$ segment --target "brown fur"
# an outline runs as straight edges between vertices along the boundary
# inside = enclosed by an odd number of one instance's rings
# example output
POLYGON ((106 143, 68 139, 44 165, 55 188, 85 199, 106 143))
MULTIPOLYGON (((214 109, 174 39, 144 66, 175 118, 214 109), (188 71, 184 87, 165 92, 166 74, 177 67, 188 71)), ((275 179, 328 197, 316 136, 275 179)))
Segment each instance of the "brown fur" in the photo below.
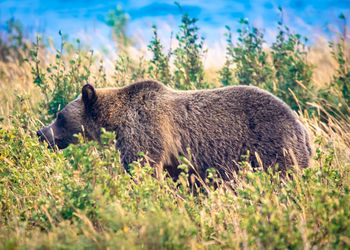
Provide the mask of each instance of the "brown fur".
MULTIPOLYGON (((189 147, 193 164, 200 175, 204 177, 208 168, 215 168, 224 179, 230 179, 232 170, 238 170, 238 162, 242 161, 242 155, 247 155, 247 150, 251 151, 249 159, 253 167, 259 167, 259 157, 265 169, 278 164, 279 168, 284 171, 292 165, 308 166, 311 153, 307 132, 287 105, 269 93, 256 87, 244 86, 226 87, 212 90, 180 91, 173 90, 156 81, 142 81, 122 88, 110 89, 95 89, 90 85, 84 85, 82 92, 82 96, 65 107, 61 112, 71 117, 66 121, 85 126, 87 136, 98 141, 102 126, 108 131, 116 131, 116 148, 120 151, 123 164, 127 168, 130 163, 138 159, 138 151, 147 152, 155 167, 166 170, 175 178, 179 172, 177 168, 179 155, 187 156, 189 147), (75 108, 80 105, 80 112, 75 108)), ((42 130, 46 137, 51 137, 47 132, 52 128, 54 134, 59 134, 64 137, 64 133, 55 122, 42 130)), ((71 131, 64 129, 68 139, 77 130, 71 131)))

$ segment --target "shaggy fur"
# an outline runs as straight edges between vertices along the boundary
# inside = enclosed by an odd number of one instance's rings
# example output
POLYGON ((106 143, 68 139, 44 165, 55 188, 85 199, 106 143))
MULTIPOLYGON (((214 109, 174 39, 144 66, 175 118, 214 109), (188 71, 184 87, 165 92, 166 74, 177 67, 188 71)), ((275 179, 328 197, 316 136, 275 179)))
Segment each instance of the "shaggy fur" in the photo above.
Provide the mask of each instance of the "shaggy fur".
MULTIPOLYGON (((116 132, 116 147, 121 153, 122 162, 126 168, 132 162, 138 159, 138 151, 147 152, 154 167, 158 170, 166 169, 172 177, 176 178, 178 174, 178 156, 191 154, 193 164, 200 175, 205 178, 207 168, 215 168, 224 179, 230 179, 233 170, 237 171, 239 162, 243 160, 242 156, 250 152, 248 160, 252 163, 252 167, 258 167, 262 162, 264 169, 277 165, 282 172, 294 164, 304 168, 308 166, 311 153, 307 132, 288 106, 279 99, 267 92, 258 88, 249 86, 235 86, 209 90, 183 91, 175 91, 155 81, 142 81, 122 88, 108 89, 95 89, 90 85, 84 85, 82 92, 82 96, 68 105, 61 111, 66 119, 66 128, 57 125, 57 121, 42 130, 46 138, 54 137, 60 134, 59 140, 69 139, 83 125, 89 138, 99 140, 101 128, 116 132), (52 128, 54 136, 47 134, 52 128), (74 129, 69 129, 70 123, 74 124, 74 129)), ((57 147, 65 147, 67 144, 61 145, 57 147)), ((53 144, 52 138, 48 143, 53 144)))

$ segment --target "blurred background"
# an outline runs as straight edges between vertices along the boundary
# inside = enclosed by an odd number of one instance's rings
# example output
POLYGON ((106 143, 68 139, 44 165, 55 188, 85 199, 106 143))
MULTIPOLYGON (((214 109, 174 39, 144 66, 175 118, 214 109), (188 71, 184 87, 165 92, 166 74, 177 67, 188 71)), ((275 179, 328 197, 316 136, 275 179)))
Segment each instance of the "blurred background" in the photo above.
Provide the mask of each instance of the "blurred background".
POLYGON ((211 46, 224 40, 225 24, 236 28, 240 25, 236 22, 241 18, 247 18, 254 25, 265 30, 265 40, 272 41, 276 31, 276 24, 281 18, 277 7, 282 7, 284 11, 283 16, 285 24, 289 25, 292 31, 308 36, 311 41, 317 40, 319 35, 332 36, 339 28, 339 22, 338 17, 340 13, 349 14, 350 4, 349 0, 335 1, 330 0, 292 1, 268 1, 264 0, 248 1, 221 0, 213 1, 179 1, 182 7, 181 11, 173 1, 108 1, 99 1, 95 0, 79 1, 54 0, 50 1, 39 0, 29 1, 13 1, 0 1, 0 19, 2 26, 9 19, 14 17, 20 21, 25 28, 27 35, 32 37, 38 33, 44 33, 55 40, 59 40, 58 29, 72 38, 84 39, 96 49, 109 43, 111 35, 111 28, 107 25, 108 13, 118 6, 128 15, 127 34, 145 42, 149 41, 152 35, 150 28, 152 24, 157 24, 159 28, 159 35, 165 39, 169 39, 171 32, 176 30, 181 20, 181 13, 188 12, 190 16, 199 18, 200 33, 206 38, 206 42, 211 46))

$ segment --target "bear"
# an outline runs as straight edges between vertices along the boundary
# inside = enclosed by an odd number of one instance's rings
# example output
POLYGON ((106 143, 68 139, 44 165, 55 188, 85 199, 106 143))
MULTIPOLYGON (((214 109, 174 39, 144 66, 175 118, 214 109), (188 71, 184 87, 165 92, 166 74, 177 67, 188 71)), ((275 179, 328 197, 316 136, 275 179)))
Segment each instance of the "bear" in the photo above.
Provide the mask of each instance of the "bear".
POLYGON ((88 140, 99 140, 102 127, 109 131, 114 131, 116 135, 116 149, 120 151, 122 164, 128 170, 129 163, 138 160, 140 151, 147 153, 150 164, 154 167, 157 177, 165 169, 172 178, 176 179, 181 171, 177 168, 180 163, 179 156, 191 156, 191 162, 194 168, 191 173, 196 173, 202 178, 207 177, 208 169, 214 168, 223 180, 232 180, 233 173, 239 171, 239 163, 243 161, 249 161, 253 169, 267 169, 272 167, 276 170, 284 172, 293 166, 298 166, 304 168, 309 165, 311 151, 308 133, 304 126, 299 122, 295 114, 283 101, 266 91, 254 86, 229 86, 215 89, 199 90, 174 90, 157 81, 145 80, 118 88, 95 89, 90 83, 83 86, 81 95, 62 109, 51 124, 37 131, 37 135, 48 143, 50 147, 64 148, 73 143, 78 143, 74 134, 83 132, 88 140))

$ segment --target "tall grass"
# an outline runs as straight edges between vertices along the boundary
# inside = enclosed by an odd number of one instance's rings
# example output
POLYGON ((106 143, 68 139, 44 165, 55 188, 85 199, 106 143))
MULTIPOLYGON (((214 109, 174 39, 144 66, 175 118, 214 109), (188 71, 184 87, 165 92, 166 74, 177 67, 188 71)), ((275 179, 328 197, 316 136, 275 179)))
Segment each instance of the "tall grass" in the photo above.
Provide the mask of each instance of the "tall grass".
MULTIPOLYGON (((79 135, 80 143, 55 153, 37 140, 35 131, 52 118, 58 110, 78 94, 81 86, 88 80, 98 86, 120 86, 134 80, 151 77, 168 78, 170 87, 193 88, 216 87, 220 81, 225 85, 236 84, 245 67, 240 69, 231 59, 238 60, 247 45, 254 46, 254 40, 242 40, 239 46, 233 41, 223 70, 215 73, 202 67, 202 55, 200 38, 183 39, 184 43, 195 42, 190 49, 179 46, 176 53, 163 50, 155 29, 149 48, 153 56, 150 60, 144 59, 136 60, 124 50, 122 55, 116 60, 114 69, 105 69, 103 59, 94 53, 66 41, 54 52, 40 43, 26 44, 27 50, 17 45, 16 50, 29 60, 24 61, 9 48, 6 59, 0 60, 0 116, 2 120, 0 124, 0 247, 5 249, 48 248, 120 248, 174 249, 269 248, 331 248, 342 249, 350 247, 350 135, 347 112, 336 112, 332 98, 336 98, 346 109, 346 96, 342 94, 340 81, 339 60, 324 62, 323 57, 332 60, 331 48, 337 50, 337 46, 317 52, 317 45, 303 51, 308 56, 298 58, 299 54, 290 54, 294 63, 297 58, 308 70, 313 60, 311 87, 314 95, 296 107, 296 113, 309 132, 313 148, 313 159, 307 169, 292 168, 286 178, 279 177, 280 173, 253 171, 248 162, 242 162, 240 170, 232 182, 222 183, 213 172, 200 188, 189 185, 187 175, 191 163, 185 159, 180 167, 184 171, 176 182, 169 178, 155 179, 152 174, 153 170, 146 164, 141 164, 143 156, 131 165, 130 174, 125 171, 114 148, 114 133, 104 132, 101 145, 95 142, 85 142, 83 137, 79 135), (316 71, 319 61, 335 66, 326 81, 320 82, 326 72, 316 71), (194 62, 201 59, 201 64, 188 65, 188 75, 176 73, 182 67, 171 62, 194 62), (330 96, 318 94, 317 90, 324 90, 333 81, 330 96), (214 181, 218 183, 217 188, 207 184, 214 181), (314 109, 314 113, 307 112, 310 107, 314 109), (201 85, 196 87, 197 79, 201 85)), ((289 69, 276 70, 271 52, 258 49, 258 53, 267 53, 263 66, 256 64, 254 70, 265 70, 267 64, 271 81, 278 90, 288 90, 282 80, 276 81, 277 72, 288 73, 289 69)), ((297 103, 307 95, 290 87, 290 96, 297 103)), ((244 63, 249 66, 258 59, 252 53, 244 63)), ((287 76, 290 84, 296 83, 292 70, 287 76)), ((194 33, 198 31, 195 20, 190 19, 194 33)), ((186 36, 186 26, 182 26, 179 31, 186 36)), ((249 28, 242 38, 250 37, 248 32, 255 31, 249 28)), ((347 52, 342 55, 348 68, 347 52)), ((244 73, 249 79, 256 79, 257 75, 248 75, 244 73)), ((282 43, 277 52, 284 54, 282 43)), ((308 84, 302 84, 308 89, 310 78, 305 78, 308 84)), ((123 39, 128 39, 122 34, 118 35, 123 39)))

